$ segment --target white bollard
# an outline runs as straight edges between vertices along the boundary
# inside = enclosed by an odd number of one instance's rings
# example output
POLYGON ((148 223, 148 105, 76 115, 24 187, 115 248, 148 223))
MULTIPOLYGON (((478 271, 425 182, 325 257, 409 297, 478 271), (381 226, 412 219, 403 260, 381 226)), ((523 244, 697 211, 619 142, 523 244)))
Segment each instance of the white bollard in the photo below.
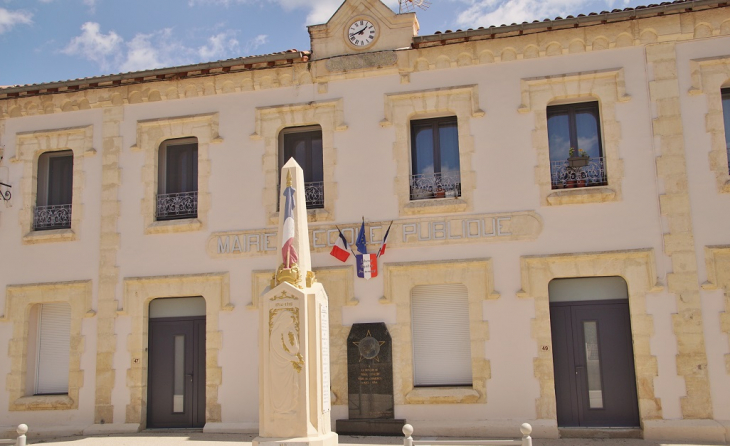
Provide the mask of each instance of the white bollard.
POLYGON ((532 439, 530 435, 532 431, 532 426, 528 423, 523 423, 520 428, 520 432, 523 434, 522 441, 522 446, 532 446, 532 439))
POLYGON ((404 442, 404 446, 413 446, 413 441, 412 436, 411 436, 414 430, 411 424, 405 424, 402 429, 402 431, 405 437, 404 442))
POLYGON ((26 434, 28 430, 28 426, 25 424, 21 424, 17 427, 16 431, 18 435, 16 442, 16 446, 26 446, 26 434))

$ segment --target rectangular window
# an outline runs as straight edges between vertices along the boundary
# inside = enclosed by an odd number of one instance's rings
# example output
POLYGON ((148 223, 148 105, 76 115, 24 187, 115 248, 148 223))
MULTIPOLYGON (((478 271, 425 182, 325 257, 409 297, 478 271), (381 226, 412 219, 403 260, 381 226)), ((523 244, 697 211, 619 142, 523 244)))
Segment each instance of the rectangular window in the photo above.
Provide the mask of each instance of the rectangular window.
POLYGON ((452 197, 450 198, 461 197, 461 184, 457 117, 440 118, 411 121, 411 160, 410 199, 414 200, 452 197))
POLYGON ((197 217, 198 179, 198 144, 196 138, 183 138, 185 139, 169 140, 162 143, 159 150, 158 174, 157 220, 168 220, 197 217))
POLYGON ((47 152, 40 155, 38 163, 38 179, 36 205, 34 212, 34 230, 62 229, 71 227, 73 179, 73 153, 69 150, 63 151, 47 152))
POLYGON ((730 88, 722 89, 722 102, 725 134, 726 148, 728 156, 728 169, 730 173, 730 88))
POLYGON ((418 285, 411 290, 414 379, 414 386, 472 386, 471 346, 469 319, 469 305, 467 288, 462 284, 446 284, 442 285, 418 285))
POLYGON ((607 185, 607 178, 601 140, 600 120, 598 102, 586 102, 573 104, 552 106, 547 107, 547 117, 552 188, 556 189, 607 185))
POLYGON ((279 162, 279 171, 290 158, 294 158, 303 170, 305 185, 305 196, 308 209, 319 209, 324 208, 323 153, 322 134, 320 126, 310 126, 284 129, 281 133, 281 138, 279 162))
POLYGON ((49 303, 39 305, 38 313, 38 323, 35 370, 36 370, 35 395, 60 394, 68 394, 70 350, 70 333, 71 309, 69 303, 49 303))

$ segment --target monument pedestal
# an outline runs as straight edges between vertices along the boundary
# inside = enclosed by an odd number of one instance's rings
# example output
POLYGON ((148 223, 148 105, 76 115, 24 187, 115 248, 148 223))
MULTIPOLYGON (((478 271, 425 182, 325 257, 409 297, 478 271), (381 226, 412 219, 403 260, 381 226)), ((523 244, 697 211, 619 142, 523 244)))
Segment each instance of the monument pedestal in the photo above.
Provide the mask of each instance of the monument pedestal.
POLYGON ((321 446, 330 446, 338 444, 337 435, 330 428, 329 325, 327 297, 322 284, 314 283, 302 289, 287 283, 283 283, 266 293, 261 302, 261 325, 264 329, 262 334, 260 356, 263 365, 260 369, 260 402, 259 437, 254 441, 254 445, 295 444, 321 446))
POLYGON ((338 434, 345 435, 387 436, 403 436, 402 429, 406 423, 406 419, 342 419, 336 421, 336 430, 338 434))

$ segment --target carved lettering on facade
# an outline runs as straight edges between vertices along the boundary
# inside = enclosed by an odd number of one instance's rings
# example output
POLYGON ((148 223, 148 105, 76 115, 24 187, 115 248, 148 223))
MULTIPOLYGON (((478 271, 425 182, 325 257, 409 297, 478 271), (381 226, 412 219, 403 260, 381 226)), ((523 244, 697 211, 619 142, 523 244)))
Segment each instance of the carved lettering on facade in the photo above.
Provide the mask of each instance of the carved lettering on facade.
MULTIPOLYGON (((530 211, 521 212, 498 214, 477 214, 448 217, 432 217, 416 219, 404 219, 394 221, 388 241, 388 248, 400 248, 430 245, 521 240, 535 240, 542 231, 542 219, 537 213, 530 211)), ((207 247, 208 254, 213 257, 242 257, 274 254, 276 250, 276 228, 242 231, 234 231, 212 234, 208 240, 207 247)), ((338 231, 334 225, 310 226, 310 242, 312 252, 328 252, 337 241, 338 231)), ((389 222, 374 222, 366 225, 368 239, 374 251, 381 243, 389 222)), ((359 223, 339 226, 349 243, 354 243, 359 229, 359 223)))

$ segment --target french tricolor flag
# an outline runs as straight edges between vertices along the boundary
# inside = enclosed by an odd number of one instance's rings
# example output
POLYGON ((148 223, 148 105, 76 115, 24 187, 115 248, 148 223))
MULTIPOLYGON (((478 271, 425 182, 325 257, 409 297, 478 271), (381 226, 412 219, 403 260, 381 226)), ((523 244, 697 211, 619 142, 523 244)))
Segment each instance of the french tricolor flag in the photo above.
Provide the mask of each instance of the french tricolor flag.
POLYGON ((390 230, 392 226, 393 221, 392 220, 385 234, 380 248, 378 251, 377 256, 378 258, 385 253, 386 247, 386 243, 389 233, 390 230))
POLYGON ((330 253, 334 257, 342 262, 344 262, 349 258, 350 254, 349 250, 348 243, 341 231, 338 229, 339 235, 337 240, 330 253))
POLYGON ((295 238, 295 224, 293 216, 293 211, 295 207, 295 189, 291 185, 291 175, 289 172, 287 180, 288 184, 282 195, 285 197, 284 218, 284 222, 282 230, 282 255, 284 267, 288 269, 299 260, 294 244, 295 238))

